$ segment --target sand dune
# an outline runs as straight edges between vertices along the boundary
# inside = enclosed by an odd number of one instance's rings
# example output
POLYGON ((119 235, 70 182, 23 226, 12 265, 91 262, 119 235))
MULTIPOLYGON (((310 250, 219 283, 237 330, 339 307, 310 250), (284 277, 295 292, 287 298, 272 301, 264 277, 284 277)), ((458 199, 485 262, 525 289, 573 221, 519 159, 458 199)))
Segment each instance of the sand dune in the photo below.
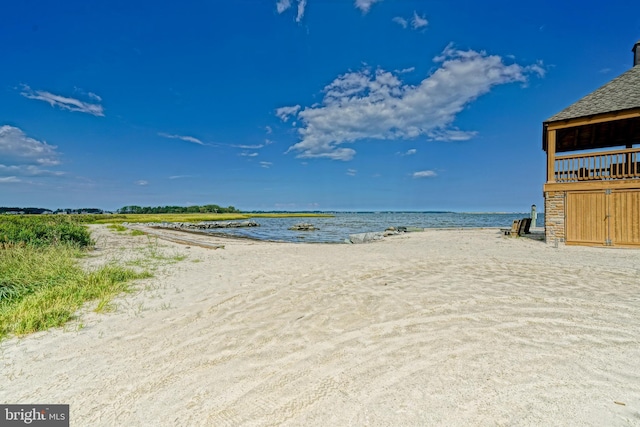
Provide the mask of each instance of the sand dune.
POLYGON ((99 248, 86 263, 88 268, 114 259, 123 262, 151 257, 156 277, 138 282, 138 292, 118 298, 116 311, 100 315, 87 310, 73 326, 0 342, 0 401, 10 403, 70 403, 72 425, 138 426, 156 425, 223 426, 313 425, 322 426, 527 425, 640 425, 640 251, 633 250, 553 246, 532 240, 503 238, 497 230, 434 230, 391 237, 379 242, 364 245, 284 244, 189 236, 226 245, 216 250, 148 238, 118 235, 101 226, 91 226, 99 248))

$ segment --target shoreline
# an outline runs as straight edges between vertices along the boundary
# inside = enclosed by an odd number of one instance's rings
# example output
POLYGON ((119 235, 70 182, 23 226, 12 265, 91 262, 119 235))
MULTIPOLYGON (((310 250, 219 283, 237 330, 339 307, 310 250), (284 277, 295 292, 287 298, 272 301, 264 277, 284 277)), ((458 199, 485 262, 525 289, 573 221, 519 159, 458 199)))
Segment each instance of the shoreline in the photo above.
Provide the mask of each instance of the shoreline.
POLYGON ((81 262, 89 269, 108 262, 131 263, 151 253, 156 277, 135 282, 136 292, 118 297, 114 312, 96 315, 88 306, 70 326, 0 342, 0 401, 70 403, 72 425, 407 425, 630 425, 640 412, 640 347, 636 333, 640 328, 640 302, 634 297, 640 290, 640 251, 564 246, 557 248, 534 240, 503 237, 494 229, 434 229, 390 237, 371 245, 302 245, 194 235, 194 239, 225 246, 217 250, 110 231, 104 225, 91 225, 97 250, 81 262))
MULTIPOLYGON (((339 245, 350 244, 343 241, 305 241, 302 239, 298 241, 267 239, 244 235, 240 235, 218 231, 204 231, 192 228, 172 227, 165 227, 158 225, 145 225, 141 223, 123 223, 124 226, 131 230, 137 230, 158 237, 166 236, 166 239, 179 243, 189 244, 189 240, 168 236, 166 232, 173 232, 203 236, 207 236, 235 240, 245 240, 257 242, 307 244, 339 245)), ((491 230, 498 231, 508 229, 505 227, 462 227, 427 227, 423 228, 419 231, 411 231, 403 232, 385 237, 392 237, 408 233, 423 232, 429 230, 434 230, 449 231, 456 230, 460 231, 469 230, 491 230)), ((531 228, 531 233, 520 237, 537 240, 544 240, 544 228, 541 227, 531 228)), ((384 233, 382 231, 370 233, 384 233)), ((345 239, 349 237, 347 234, 345 239)))

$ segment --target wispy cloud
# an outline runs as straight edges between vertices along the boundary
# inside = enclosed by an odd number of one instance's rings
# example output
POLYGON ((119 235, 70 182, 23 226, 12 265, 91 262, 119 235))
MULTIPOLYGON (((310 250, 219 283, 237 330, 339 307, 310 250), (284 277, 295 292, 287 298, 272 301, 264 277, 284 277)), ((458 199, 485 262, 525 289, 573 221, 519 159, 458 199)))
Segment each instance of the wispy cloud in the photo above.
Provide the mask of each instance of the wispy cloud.
POLYGON ((307 0, 299 0, 298 3, 297 11, 296 22, 301 22, 301 21, 304 16, 307 0))
POLYGON ((260 163, 261 167, 266 168, 270 168, 273 164, 272 162, 262 161, 260 163))
MULTIPOLYGON (((307 0, 297 0, 297 11, 295 21, 299 23, 301 22, 304 16, 307 3, 307 0)), ((276 3, 276 9, 279 15, 291 8, 292 4, 291 0, 278 0, 276 3)))
POLYGON ((392 21, 400 25, 406 30, 411 22, 411 28, 415 30, 426 27, 428 25, 428 21, 424 15, 419 15, 415 10, 412 17, 410 21, 404 18, 399 16, 392 18, 392 21))
MULTIPOLYGON (((95 116, 104 116, 104 110, 101 104, 95 103, 85 102, 77 99, 58 95, 45 91, 32 89, 27 85, 22 85, 22 90, 21 95, 29 99, 41 100, 48 103, 53 107, 57 107, 65 110, 81 112, 94 115, 95 116)), ((92 93, 89 97, 95 100, 101 101, 100 97, 92 93)))
POLYGON ((259 155, 259 153, 255 152, 243 152, 238 155, 245 157, 255 157, 259 155))
POLYGON ((407 150, 404 154, 404 156, 408 156, 415 155, 417 153, 417 149, 411 149, 407 150))
POLYGON ((8 165, 0 164, 0 175, 7 175, 14 174, 22 176, 60 176, 65 175, 65 172, 44 169, 39 166, 33 165, 8 165))
POLYGON ((23 181, 15 176, 9 176, 7 177, 0 177, 0 184, 5 183, 19 183, 23 181))
POLYGON ((471 139, 476 133, 472 131, 462 131, 452 125, 458 113, 480 96, 489 92, 494 86, 516 82, 526 83, 531 75, 544 76, 544 67, 540 64, 525 66, 516 63, 506 64, 500 56, 470 50, 466 51, 458 50, 449 45, 434 61, 441 66, 417 85, 404 84, 395 73, 379 69, 374 72, 368 69, 343 74, 323 89, 324 95, 322 102, 303 109, 299 106, 279 108, 276 113, 283 121, 295 115, 302 124, 298 129, 300 141, 289 148, 288 152, 297 152, 297 157, 306 158, 319 157, 345 161, 354 158, 355 150, 340 145, 366 139, 387 140, 408 140, 423 136, 431 140, 455 141, 471 139))
POLYGON ((285 122, 289 119, 289 117, 294 115, 300 110, 301 106, 299 105, 294 105, 296 106, 291 106, 281 107, 277 109, 276 110, 276 116, 285 122))
POLYGON ((392 21, 398 24, 404 28, 406 29, 408 26, 408 21, 405 19, 401 17, 396 17, 392 18, 392 21))
POLYGON ((291 3, 290 0, 278 0, 276 4, 277 11, 280 15, 282 13, 291 7, 291 3))
POLYGON ((412 21, 411 19, 411 24, 413 29, 418 29, 426 27, 428 24, 428 20, 423 16, 418 15, 416 11, 414 11, 412 21))
POLYGON ((148 181, 144 180, 139 180, 135 182, 136 185, 141 186, 146 186, 150 183, 148 181))
POLYGON ((398 70, 393 70, 398 74, 404 74, 409 73, 415 71, 415 67, 409 67, 407 68, 406 68, 398 70))
POLYGON ((359 9, 365 14, 368 13, 371 7, 374 3, 380 2, 383 0, 355 0, 354 6, 359 9))
POLYGON ((203 142, 199 139, 191 136, 185 136, 181 135, 169 134, 161 132, 159 132, 158 135, 165 138, 173 139, 177 139, 205 146, 206 145, 210 145, 203 142))
POLYGON ((269 126, 267 126, 266 125, 265 130, 267 134, 271 134, 273 131, 271 127, 269 126))
POLYGON ((260 144, 256 145, 230 145, 235 148, 248 149, 259 149, 264 147, 264 145, 263 144, 260 144))
POLYGON ((350 176, 355 176, 357 174, 357 170, 355 169, 347 169, 347 170, 346 174, 350 176))
MULTIPOLYGON (((307 0, 276 0, 276 10, 278 14, 281 14, 288 10, 292 7, 294 1, 297 1, 297 9, 295 21, 300 24, 305 14, 307 4, 307 0)), ((383 1, 381 0, 354 0, 354 7, 362 11, 363 15, 364 14, 368 13, 372 5, 376 3, 383 1)), ((406 21, 405 23, 405 29, 406 27, 406 21)))
POLYGON ((425 178, 436 177, 437 175, 438 174, 434 171, 430 170, 423 170, 425 171, 420 171, 412 173, 413 178, 417 179, 420 178, 425 178))
POLYGON ((171 180, 187 178, 193 177, 193 175, 172 175, 174 176, 169 176, 168 179, 171 180))

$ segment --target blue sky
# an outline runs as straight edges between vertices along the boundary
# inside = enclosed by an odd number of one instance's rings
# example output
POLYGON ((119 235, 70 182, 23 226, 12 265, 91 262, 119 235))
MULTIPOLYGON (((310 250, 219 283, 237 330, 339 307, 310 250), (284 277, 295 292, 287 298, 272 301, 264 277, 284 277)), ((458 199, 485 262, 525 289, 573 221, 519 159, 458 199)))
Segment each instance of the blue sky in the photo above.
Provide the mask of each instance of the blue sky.
POLYGON ((117 208, 133 204, 146 206, 207 204, 232 205, 242 210, 398 210, 527 211, 534 202, 541 210, 545 165, 541 143, 542 121, 632 67, 632 46, 640 37, 640 3, 631 1, 563 2, 360 0, 223 0, 168 2, 127 1, 5 1, 0 20, 0 206, 117 208))

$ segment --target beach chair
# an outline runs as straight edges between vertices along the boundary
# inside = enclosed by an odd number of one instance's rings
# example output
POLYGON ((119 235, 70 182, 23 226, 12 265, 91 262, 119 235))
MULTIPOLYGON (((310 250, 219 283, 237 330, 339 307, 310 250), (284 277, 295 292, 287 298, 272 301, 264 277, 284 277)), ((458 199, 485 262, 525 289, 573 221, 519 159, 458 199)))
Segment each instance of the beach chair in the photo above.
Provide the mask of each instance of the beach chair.
POLYGON ((517 236, 519 232, 521 224, 521 220, 514 220, 512 224, 512 225, 511 229, 502 229, 501 231, 507 236, 517 236))
POLYGON ((530 234, 531 218, 524 218, 522 219, 513 221, 511 229, 502 229, 501 231, 506 235, 514 237, 522 236, 524 234, 530 234))

